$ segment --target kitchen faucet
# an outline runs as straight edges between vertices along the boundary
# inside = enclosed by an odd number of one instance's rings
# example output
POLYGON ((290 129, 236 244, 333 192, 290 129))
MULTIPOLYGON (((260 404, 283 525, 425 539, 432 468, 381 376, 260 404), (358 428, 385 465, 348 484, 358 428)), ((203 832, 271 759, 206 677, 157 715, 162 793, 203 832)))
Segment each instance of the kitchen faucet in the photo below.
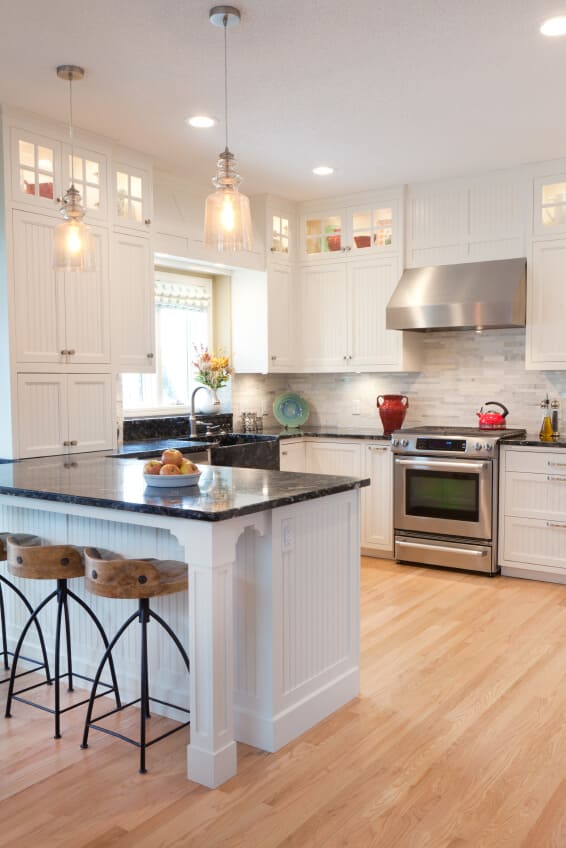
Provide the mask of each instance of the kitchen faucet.
POLYGON ((198 385, 193 391, 191 397, 191 409, 189 417, 190 427, 190 436, 193 437, 198 436, 198 426, 199 422, 197 422, 195 412, 195 396, 197 392, 201 389, 205 389, 209 391, 208 387, 204 385, 198 385))

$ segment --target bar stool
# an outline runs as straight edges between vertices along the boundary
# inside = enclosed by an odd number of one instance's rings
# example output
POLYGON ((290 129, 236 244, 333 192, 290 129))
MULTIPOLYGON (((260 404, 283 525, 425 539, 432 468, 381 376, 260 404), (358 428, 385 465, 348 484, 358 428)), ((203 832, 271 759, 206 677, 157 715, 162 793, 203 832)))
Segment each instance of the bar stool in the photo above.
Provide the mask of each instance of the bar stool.
MULTIPOLYGON (((3 586, 9 588, 20 600, 31 616, 33 609, 28 599, 16 585, 0 573, 0 632, 2 643, 0 655, 3 659, 4 671, 10 670, 8 658, 14 654, 8 650, 6 617, 4 603, 3 586)), ((23 656, 20 658, 33 664, 34 668, 15 674, 16 679, 44 669, 49 683, 51 682, 48 660, 42 630, 38 621, 35 621, 42 657, 42 661, 23 656)), ((0 533, 0 561, 7 561, 7 539, 10 534, 6 533, 0 533)), ((1 684, 9 681, 9 676, 0 680, 1 684)))
MULTIPOLYGON (((74 691, 74 677, 90 682, 94 679, 73 671, 69 608, 69 600, 73 600, 82 609, 95 625, 106 649, 109 642, 100 621, 84 601, 68 588, 68 580, 84 576, 85 569, 82 550, 69 545, 42 545, 39 537, 23 534, 8 536, 7 543, 8 566, 11 574, 25 579, 56 580, 57 586, 33 611, 23 629, 14 653, 5 712, 7 718, 11 717, 12 700, 17 700, 50 713, 55 717, 55 738, 61 738, 61 715, 88 702, 88 697, 62 709, 60 697, 60 680, 65 677, 68 681, 68 691, 74 691), (39 613, 55 598, 57 605, 57 613, 55 633, 54 675, 46 680, 14 692, 17 665, 25 638, 32 624, 36 623, 39 613), (51 682, 54 682, 54 709, 20 696, 25 693, 51 682), (62 620, 64 616, 67 663, 67 671, 60 672, 62 620)), ((104 684, 105 691, 100 693, 99 697, 114 691, 116 702, 120 706, 120 698, 113 661, 110 655, 109 664, 112 683, 104 684)))
POLYGON ((169 636, 177 648, 189 673, 190 669, 188 657, 178 638, 166 622, 155 612, 150 609, 150 598, 185 591, 188 587, 188 569, 186 563, 175 561, 162 561, 155 559, 126 559, 117 554, 86 547, 85 552, 85 577, 87 589, 95 595, 116 599, 138 599, 138 609, 122 625, 105 651, 95 676, 86 717, 81 748, 88 748, 89 728, 94 728, 140 748, 139 773, 146 773, 146 748, 191 724, 189 720, 147 742, 147 720, 150 716, 150 701, 189 714, 191 710, 149 696, 149 683, 147 637, 147 626, 151 619, 156 621, 169 636), (141 654, 140 697, 94 718, 92 716, 97 687, 105 665, 110 658, 113 649, 129 627, 136 620, 140 622, 141 654), (96 722, 138 703, 140 704, 140 735, 138 740, 101 726, 96 722))

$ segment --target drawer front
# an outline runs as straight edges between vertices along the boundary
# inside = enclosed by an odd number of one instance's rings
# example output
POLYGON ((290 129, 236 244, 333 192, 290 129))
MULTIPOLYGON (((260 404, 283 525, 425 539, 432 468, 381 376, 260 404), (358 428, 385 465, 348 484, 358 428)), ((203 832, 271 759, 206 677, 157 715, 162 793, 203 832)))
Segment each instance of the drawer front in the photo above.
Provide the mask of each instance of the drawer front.
POLYGON ((503 508, 505 515, 509 516, 533 518, 544 520, 566 521, 566 474, 547 473, 541 474, 509 472, 505 476, 505 495, 503 508))
POLYGON ((558 448, 551 451, 505 451, 505 471, 528 472, 538 474, 559 474, 563 473, 566 477, 566 451, 558 448))
POLYGON ((504 520, 504 537, 503 564, 517 562, 543 565, 561 570, 566 572, 566 522, 556 522, 533 519, 518 518, 507 515, 504 520))

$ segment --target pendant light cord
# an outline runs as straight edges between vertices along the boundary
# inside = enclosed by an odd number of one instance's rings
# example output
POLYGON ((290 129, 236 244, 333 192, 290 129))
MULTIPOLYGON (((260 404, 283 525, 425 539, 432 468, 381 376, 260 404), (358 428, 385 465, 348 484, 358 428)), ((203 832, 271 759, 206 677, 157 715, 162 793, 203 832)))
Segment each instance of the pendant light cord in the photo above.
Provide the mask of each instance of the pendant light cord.
POLYGON ((72 73, 70 70, 68 80, 69 78, 69 134, 71 150, 71 184, 74 189, 74 144, 73 121, 72 87, 72 73))
POLYGON ((224 15, 223 21, 224 35, 224 63, 225 103, 225 148, 228 152, 228 81, 227 58, 227 32, 228 16, 224 15))

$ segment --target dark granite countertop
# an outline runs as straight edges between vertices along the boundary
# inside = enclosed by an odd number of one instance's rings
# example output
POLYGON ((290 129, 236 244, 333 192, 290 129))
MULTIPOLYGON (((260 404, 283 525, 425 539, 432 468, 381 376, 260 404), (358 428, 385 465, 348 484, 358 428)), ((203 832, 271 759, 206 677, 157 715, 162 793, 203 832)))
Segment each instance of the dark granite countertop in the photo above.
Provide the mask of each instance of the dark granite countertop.
POLYGON ((187 454, 205 450, 213 443, 213 439, 199 441, 178 439, 156 439, 131 442, 126 442, 121 446, 117 450, 112 456, 121 457, 121 456, 128 457, 149 458, 159 455, 164 450, 170 448, 178 449, 187 454))
POLYGON ((344 427, 329 425, 311 426, 307 424, 300 428, 292 428, 276 427, 264 428, 263 433, 268 434, 275 435, 281 438, 315 437, 381 440, 390 441, 390 436, 383 435, 383 429, 379 426, 373 427, 369 426, 349 427, 344 427))
POLYGON ((547 442, 545 441, 541 441, 538 434, 529 434, 528 432, 526 436, 507 439, 501 444, 506 445, 521 446, 534 446, 548 448, 566 448, 566 436, 562 436, 556 441, 547 442))
POLYGON ((109 452, 21 460, 13 464, 0 465, 0 493, 67 503, 209 521, 225 520, 237 516, 270 509, 370 485, 369 479, 228 467, 202 466, 202 474, 197 486, 160 489, 146 487, 142 473, 143 464, 140 460, 131 458, 108 460, 109 452))

